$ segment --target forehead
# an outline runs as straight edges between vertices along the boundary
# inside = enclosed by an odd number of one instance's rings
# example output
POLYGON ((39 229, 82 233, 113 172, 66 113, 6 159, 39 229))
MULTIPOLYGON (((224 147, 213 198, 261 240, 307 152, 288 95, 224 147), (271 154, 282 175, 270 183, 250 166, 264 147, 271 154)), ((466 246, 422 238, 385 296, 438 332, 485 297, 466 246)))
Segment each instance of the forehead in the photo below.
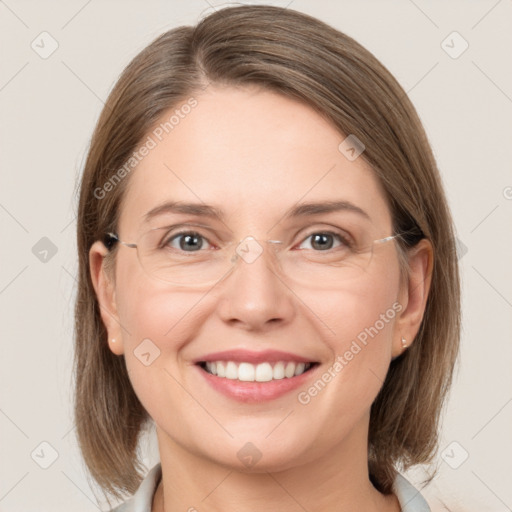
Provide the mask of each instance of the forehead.
POLYGON ((366 211, 373 222, 385 228, 390 226, 390 214, 382 187, 371 169, 361 157, 351 162, 337 149, 345 137, 310 107, 281 95, 263 89, 210 86, 206 91, 193 96, 195 107, 180 109, 180 103, 165 113, 143 140, 150 149, 131 173, 122 208, 120 220, 120 229, 140 226, 149 211, 168 201, 203 203, 212 205, 225 214, 226 219, 256 228, 261 223, 268 226, 279 220, 287 210, 301 203, 327 201, 347 201, 366 211))

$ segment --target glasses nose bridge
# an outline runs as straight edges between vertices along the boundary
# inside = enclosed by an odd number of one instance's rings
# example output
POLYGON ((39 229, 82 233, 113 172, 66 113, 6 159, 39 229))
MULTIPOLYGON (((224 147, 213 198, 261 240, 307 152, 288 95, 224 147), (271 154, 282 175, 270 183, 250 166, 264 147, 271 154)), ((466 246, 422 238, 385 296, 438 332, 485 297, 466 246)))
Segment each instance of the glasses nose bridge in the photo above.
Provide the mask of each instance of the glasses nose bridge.
POLYGON ((262 257, 264 258, 268 256, 266 253, 270 253, 271 263, 276 265, 278 258, 279 252, 285 242, 279 240, 267 239, 258 239, 252 236, 247 236, 235 245, 234 249, 231 255, 231 262, 234 266, 241 259, 245 263, 250 265, 262 257))

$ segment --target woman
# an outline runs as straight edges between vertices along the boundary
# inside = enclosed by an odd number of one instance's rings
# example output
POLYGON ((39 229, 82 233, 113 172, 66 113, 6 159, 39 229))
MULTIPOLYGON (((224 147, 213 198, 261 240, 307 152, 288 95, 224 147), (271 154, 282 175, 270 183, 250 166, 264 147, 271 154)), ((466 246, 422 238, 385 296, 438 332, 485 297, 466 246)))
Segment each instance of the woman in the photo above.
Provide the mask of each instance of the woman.
POLYGON ((82 180, 78 219, 79 283, 76 311, 76 426, 81 449, 88 469, 107 495, 137 494, 117 511, 233 510, 384 511, 428 511, 428 505, 417 490, 397 471, 431 461, 437 449, 439 417, 458 352, 460 322, 459 281, 452 222, 436 164, 418 116, 401 87, 376 58, 349 37, 304 14, 271 6, 243 6, 223 9, 203 19, 196 27, 181 27, 165 33, 135 57, 123 73, 107 101, 92 140, 82 180), (154 423, 161 461, 144 478, 138 447, 140 434, 154 423))

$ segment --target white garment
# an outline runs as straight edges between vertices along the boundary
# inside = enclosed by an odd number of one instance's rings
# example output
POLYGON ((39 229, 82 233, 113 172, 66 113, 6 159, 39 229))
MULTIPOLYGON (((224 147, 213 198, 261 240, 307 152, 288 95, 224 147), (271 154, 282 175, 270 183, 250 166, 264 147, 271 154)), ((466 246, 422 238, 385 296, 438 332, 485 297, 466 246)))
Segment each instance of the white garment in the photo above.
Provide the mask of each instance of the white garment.
MULTIPOLYGON (((151 507, 154 494, 162 475, 160 463, 157 463, 149 472, 140 485, 137 491, 129 500, 113 509, 109 512, 151 512, 151 507)), ((397 497, 401 507, 402 512, 431 512, 427 503, 418 490, 404 477, 398 472, 393 485, 393 490, 397 497)))

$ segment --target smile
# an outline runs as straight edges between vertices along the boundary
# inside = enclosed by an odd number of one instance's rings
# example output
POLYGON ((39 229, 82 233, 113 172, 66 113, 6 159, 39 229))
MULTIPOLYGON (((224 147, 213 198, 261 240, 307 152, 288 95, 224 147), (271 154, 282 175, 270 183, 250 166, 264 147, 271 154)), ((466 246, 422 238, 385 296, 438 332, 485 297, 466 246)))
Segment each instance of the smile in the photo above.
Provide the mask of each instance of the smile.
POLYGON ((283 397, 312 380, 320 367, 320 363, 309 355, 275 350, 256 351, 239 348, 201 355, 194 360, 193 365, 197 370, 202 380, 213 390, 235 401, 247 403, 258 403, 283 397))

